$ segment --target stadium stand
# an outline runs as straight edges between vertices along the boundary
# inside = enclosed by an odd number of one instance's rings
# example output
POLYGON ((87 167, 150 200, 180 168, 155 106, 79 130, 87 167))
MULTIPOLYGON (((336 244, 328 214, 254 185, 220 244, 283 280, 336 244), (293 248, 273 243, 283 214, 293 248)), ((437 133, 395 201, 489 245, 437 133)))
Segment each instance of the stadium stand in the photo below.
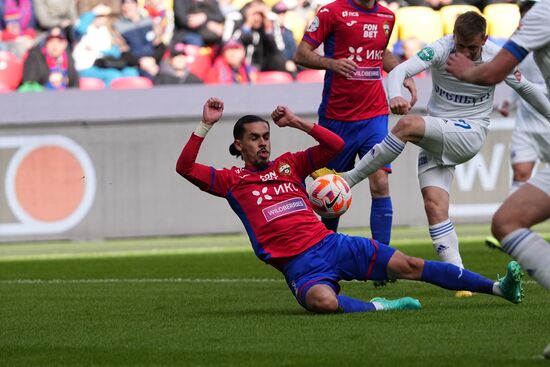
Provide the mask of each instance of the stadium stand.
POLYGON ((259 72, 257 74, 256 84, 281 84, 292 83, 294 80, 291 74, 287 72, 281 71, 265 71, 259 72))
POLYGON ((21 61, 16 57, 16 55, 8 51, 0 51, 0 82, 7 88, 11 90, 15 90, 19 85, 21 81, 23 70, 23 65, 21 61))
POLYGON ((81 77, 79 80, 79 89, 82 90, 102 90, 106 88, 105 82, 102 80, 97 78, 81 77))
POLYGON ((325 73, 324 70, 318 70, 311 69, 307 70, 303 70, 297 73, 296 80, 297 82, 308 83, 321 83, 324 81, 324 77, 325 73))
POLYGON ((122 78, 117 78, 112 81, 110 87, 112 89, 120 90, 121 89, 148 89, 153 87, 153 83, 150 79, 143 77, 120 77, 122 78))
POLYGON ((520 18, 519 7, 515 4, 501 3, 487 5, 484 9, 482 14, 487 18, 488 28, 488 35, 495 39, 508 39, 518 26, 520 18))
POLYGON ((473 5, 460 4, 452 5, 443 6, 439 11, 443 27, 443 31, 446 36, 453 33, 454 24, 457 17, 466 12, 471 11, 475 11, 481 13, 479 9, 473 5))

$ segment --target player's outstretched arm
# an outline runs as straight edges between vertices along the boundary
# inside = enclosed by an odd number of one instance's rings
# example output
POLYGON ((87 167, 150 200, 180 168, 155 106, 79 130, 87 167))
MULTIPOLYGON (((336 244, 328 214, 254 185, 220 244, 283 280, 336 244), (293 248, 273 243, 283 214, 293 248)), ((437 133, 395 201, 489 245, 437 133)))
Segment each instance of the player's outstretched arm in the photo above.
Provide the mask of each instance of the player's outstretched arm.
POLYGON ((411 77, 421 72, 430 66, 422 63, 413 57, 395 67, 389 74, 387 78, 388 88, 388 94, 390 99, 389 106, 392 113, 401 115, 408 113, 416 101, 416 86, 410 84, 411 77), (411 93, 411 100, 407 101, 402 95, 401 87, 403 86, 407 87, 411 93), (410 89, 414 86, 414 92, 410 89))
POLYGON ((520 96, 523 99, 539 112, 541 115, 545 116, 548 121, 550 121, 550 102, 547 97, 545 93, 539 88, 535 85, 524 78, 522 78, 518 81, 515 76, 510 74, 505 80, 506 84, 513 88, 520 96))
POLYGON ((520 61, 511 53, 507 50, 503 48, 499 52, 490 62, 475 66, 473 62, 463 55, 459 53, 455 53, 449 56, 447 63, 446 70, 458 79, 474 84, 483 85, 494 85, 502 81, 513 71, 520 61))

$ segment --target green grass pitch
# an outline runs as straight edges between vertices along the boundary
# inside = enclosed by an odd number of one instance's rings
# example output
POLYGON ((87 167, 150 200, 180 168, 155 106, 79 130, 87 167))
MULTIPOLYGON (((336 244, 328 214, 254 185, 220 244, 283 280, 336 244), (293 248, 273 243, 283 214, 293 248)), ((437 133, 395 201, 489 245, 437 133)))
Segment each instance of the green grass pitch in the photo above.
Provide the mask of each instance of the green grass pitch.
MULTIPOLYGON (((124 243, 81 244, 0 245, 0 366, 373 366, 550 366, 550 360, 543 360, 542 351, 550 341, 550 294, 525 275, 525 301, 515 306, 499 298, 478 294, 469 299, 456 299, 453 292, 418 282, 399 281, 382 289, 375 289, 370 282, 342 282, 343 293, 358 298, 411 296, 421 300, 423 309, 419 311, 366 313, 362 314, 313 315, 300 308, 279 273, 256 259, 243 236, 150 240, 160 247, 170 244, 172 251, 147 251, 106 253, 86 252, 87 247, 124 248, 124 243), (202 242, 215 249, 202 251, 184 251, 177 247, 202 242), (229 244, 229 250, 217 250, 216 243, 229 244), (47 252, 56 246, 66 249, 60 252, 47 252), (68 248, 72 248, 73 257, 63 253, 68 248)), ((504 254, 485 248, 479 238, 462 240, 461 248, 465 264, 471 269, 493 278, 499 273, 503 274, 509 258, 504 254)), ((395 246, 411 255, 435 259, 434 251, 427 240, 408 241, 397 239, 395 246)))

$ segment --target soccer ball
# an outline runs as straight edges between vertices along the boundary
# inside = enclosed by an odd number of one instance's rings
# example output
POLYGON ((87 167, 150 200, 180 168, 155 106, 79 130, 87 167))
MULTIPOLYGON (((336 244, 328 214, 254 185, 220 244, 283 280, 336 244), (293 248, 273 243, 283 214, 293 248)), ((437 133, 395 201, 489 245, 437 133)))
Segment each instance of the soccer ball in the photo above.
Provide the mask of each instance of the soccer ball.
POLYGON ((340 176, 333 174, 328 174, 317 178, 308 188, 308 194, 310 202, 314 211, 322 217, 327 218, 337 218, 346 212, 351 205, 352 199, 351 189, 345 180, 340 176))

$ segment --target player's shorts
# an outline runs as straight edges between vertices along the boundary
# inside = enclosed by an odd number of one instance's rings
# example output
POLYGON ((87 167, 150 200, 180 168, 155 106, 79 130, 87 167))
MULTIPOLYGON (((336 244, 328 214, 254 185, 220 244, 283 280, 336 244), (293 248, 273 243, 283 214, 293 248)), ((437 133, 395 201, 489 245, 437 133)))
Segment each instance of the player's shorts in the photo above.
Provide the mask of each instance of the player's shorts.
POLYGON ((306 309, 305 296, 311 287, 318 284, 325 284, 331 287, 338 294, 340 290, 339 280, 387 280, 387 265, 396 250, 388 245, 381 244, 374 240, 362 237, 349 236, 344 234, 335 233, 325 237, 322 241, 295 257, 283 267, 282 271, 289 287, 294 294, 298 302, 306 309))
POLYGON ((550 162, 550 133, 531 132, 522 130, 514 130, 511 143, 511 163, 513 164, 527 162, 535 162, 539 160, 546 162, 550 162))
POLYGON ((543 191, 546 195, 550 197, 550 167, 548 166, 543 169, 539 170, 532 178, 528 180, 528 183, 534 186, 543 191))
POLYGON ((475 120, 457 119, 446 119, 427 116, 423 118, 426 124, 426 128, 423 139, 417 144, 421 148, 418 161, 418 170, 419 174, 431 168, 438 166, 455 166, 471 159, 479 152, 484 142, 487 135, 487 129, 483 124, 475 120))
MULTIPOLYGON (((319 125, 326 128, 340 136, 345 142, 345 147, 338 155, 327 164, 327 167, 331 168, 339 172, 349 171, 354 167, 357 156, 361 158, 377 144, 383 140, 388 135, 388 115, 381 115, 369 119, 350 122, 351 121, 342 121, 320 118, 319 125)), ((383 169, 391 173, 391 164, 387 164, 383 169)))

